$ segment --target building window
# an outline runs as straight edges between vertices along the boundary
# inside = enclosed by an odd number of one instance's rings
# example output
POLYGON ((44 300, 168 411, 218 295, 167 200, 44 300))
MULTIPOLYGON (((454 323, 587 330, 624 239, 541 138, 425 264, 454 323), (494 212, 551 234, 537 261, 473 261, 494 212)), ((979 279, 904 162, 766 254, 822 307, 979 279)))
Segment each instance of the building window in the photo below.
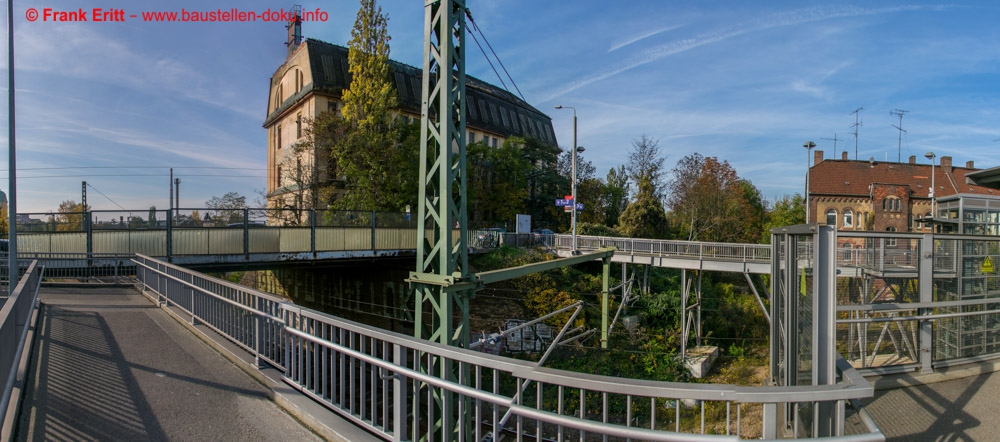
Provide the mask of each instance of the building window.
POLYGON ((895 197, 890 197, 883 200, 883 210, 896 212, 900 211, 901 207, 900 199, 895 197))
POLYGON ((853 227, 853 214, 852 210, 848 209, 845 209, 843 216, 843 227, 853 227))
POLYGON ((274 101, 274 110, 277 110, 280 106, 282 102, 282 85, 281 87, 280 83, 276 89, 274 101))
POLYGON ((497 137, 493 137, 492 140, 492 147, 496 148, 497 146, 498 148, 498 139, 497 137))
POLYGON ((829 209, 826 213, 826 224, 832 226, 836 227, 837 219, 837 211, 834 209, 829 209))
POLYGON ((334 112, 337 110, 336 107, 336 103, 332 101, 328 101, 327 104, 327 112, 333 113, 334 112))
POLYGON ((282 184, 282 169, 280 165, 276 169, 276 188, 280 188, 282 184))
POLYGON ((302 119, 301 114, 297 114, 296 121, 296 139, 298 139, 302 137, 302 119))
POLYGON ((282 139, 281 134, 281 126, 277 124, 275 131, 275 145, 276 149, 280 150, 282 146, 281 143, 282 139))
MULTIPOLYGON (((885 242, 886 246, 892 246, 892 247, 896 246, 896 239, 894 238, 887 238, 885 242)), ((885 232, 895 232, 898 230, 894 227, 887 227, 885 232)))
POLYGON ((845 263, 849 264, 853 263, 853 245, 850 243, 844 243, 842 251, 842 259, 845 263))
POLYGON ((473 131, 469 131, 468 133, 468 137, 467 144, 470 144, 475 143, 475 134, 473 131))

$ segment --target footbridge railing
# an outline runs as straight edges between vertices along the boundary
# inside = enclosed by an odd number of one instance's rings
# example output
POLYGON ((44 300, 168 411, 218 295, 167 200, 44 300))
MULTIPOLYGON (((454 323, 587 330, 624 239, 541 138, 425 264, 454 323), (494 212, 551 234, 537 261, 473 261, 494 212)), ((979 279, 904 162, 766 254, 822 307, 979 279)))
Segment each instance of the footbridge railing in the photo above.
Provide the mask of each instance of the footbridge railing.
MULTIPOLYGON (((577 248, 581 250, 596 250, 603 247, 615 247, 619 253, 678 257, 702 260, 713 260, 743 262, 769 263, 771 258, 771 249, 769 245, 761 244, 722 243, 689 241, 591 236, 581 236, 577 235, 577 248)), ((554 236, 554 246, 558 249, 572 249, 572 235, 559 234, 554 236)))
MULTIPOLYGON (((455 437, 466 439, 495 440, 504 432, 541 438, 573 438, 606 437, 639 440, 737 440, 777 434, 778 404, 791 404, 792 409, 806 410, 819 404, 844 410, 849 403, 873 395, 872 387, 847 364, 838 365, 838 381, 832 385, 796 387, 741 387, 725 385, 654 382, 582 374, 544 368, 532 363, 441 345, 370 327, 285 302, 277 297, 140 255, 135 258, 138 276, 145 293, 161 303, 180 309, 194 321, 203 323, 254 355, 260 364, 269 364, 284 372, 285 382, 342 416, 386 440, 430 440, 455 437), (460 397, 454 418, 457 426, 453 435, 434 434, 433 398, 429 391, 441 388, 460 397), (446 359, 464 375, 455 381, 435 376, 419 368, 446 359)), ((877 441, 885 439, 862 409, 860 418, 868 426, 865 434, 840 435, 823 440, 877 441)), ((794 424, 786 425, 792 435, 803 435, 794 424)))
POLYGON ((18 281, 9 292, 0 293, 0 388, 0 440, 10 440, 16 413, 8 413, 10 407, 18 407, 19 401, 18 396, 24 380, 26 355, 29 345, 28 335, 32 328, 31 319, 37 308, 38 291, 42 278, 43 269, 36 260, 28 264, 19 281, 15 278, 11 281, 18 281))

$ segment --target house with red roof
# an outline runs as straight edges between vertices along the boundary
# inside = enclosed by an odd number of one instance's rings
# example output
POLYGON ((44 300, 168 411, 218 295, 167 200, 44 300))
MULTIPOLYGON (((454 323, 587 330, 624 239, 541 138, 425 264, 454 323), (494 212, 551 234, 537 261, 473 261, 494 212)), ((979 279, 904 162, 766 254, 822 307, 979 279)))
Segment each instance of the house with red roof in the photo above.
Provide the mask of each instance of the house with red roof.
POLYGON ((940 156, 940 164, 933 164, 934 157, 918 162, 916 156, 910 156, 907 163, 885 162, 873 160, 849 160, 845 151, 840 159, 827 159, 820 150, 814 152, 814 163, 810 168, 808 208, 810 219, 848 231, 932 232, 932 224, 937 225, 937 232, 988 235, 1000 236, 1000 167, 984 170, 975 168, 973 161, 967 161, 963 167, 954 165, 951 156, 940 156))

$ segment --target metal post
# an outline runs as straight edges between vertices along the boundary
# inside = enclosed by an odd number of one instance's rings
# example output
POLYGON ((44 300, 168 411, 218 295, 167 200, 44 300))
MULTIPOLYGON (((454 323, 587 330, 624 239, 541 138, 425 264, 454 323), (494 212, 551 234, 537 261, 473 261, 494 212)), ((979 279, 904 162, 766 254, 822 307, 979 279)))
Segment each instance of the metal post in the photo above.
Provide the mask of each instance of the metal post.
POLYGON ((172 262, 172 223, 173 209, 167 210, 166 235, 166 256, 168 262, 172 262))
POLYGON ((13 0, 7 0, 8 62, 8 100, 9 104, 8 111, 9 132, 8 139, 9 154, 8 167, 9 186, 8 203, 8 260, 9 272, 7 293, 9 297, 15 288, 18 275, 17 259, 16 216, 17 211, 16 198, 16 180, 15 117, 15 83, 14 44, 13 21, 14 23, 13 0))
MULTIPOLYGON (((928 303, 933 302, 933 266, 934 256, 933 247, 934 239, 933 234, 924 234, 920 241, 919 280, 919 299, 921 303, 928 303)), ((933 371, 932 365, 933 323, 929 320, 925 320, 918 323, 919 331, 919 344, 918 342, 920 369, 921 373, 929 373, 933 371)), ((918 309, 918 315, 931 314, 933 309, 918 309)))
POLYGON ((244 207, 243 212, 243 247, 244 255, 249 255, 249 209, 244 207))
POLYGON ((310 213, 310 252, 316 253, 316 210, 311 208, 310 213))
POLYGON ((574 107, 573 128, 573 144, 571 156, 572 169, 571 186, 571 194, 573 198, 572 216, 571 217, 572 231, 573 253, 576 254, 578 250, 577 235, 577 174, 576 170, 577 160, 577 121, 576 110, 574 107))
MULTIPOLYGON (((393 376, 393 426, 394 432, 392 441, 399 442, 409 439, 408 428, 408 409, 409 405, 407 399, 407 380, 401 374, 397 373, 393 376)), ((392 344, 393 352, 393 363, 398 366, 403 367, 408 367, 407 349, 399 344, 392 344)))
POLYGON ((576 227, 577 213, 577 188, 576 183, 577 143, 577 116, 575 107, 568 106, 556 105, 555 108, 560 110, 564 108, 573 110, 573 143, 571 153, 571 194, 572 198, 571 211, 572 250, 571 253, 574 254, 578 253, 577 248, 577 231, 576 227))
MULTIPOLYGON (((813 355, 814 385, 833 385, 837 383, 836 316, 836 228, 832 226, 820 226, 814 241, 816 258, 814 262, 813 281, 814 287, 813 306, 814 336, 813 355)), ((837 436, 837 402, 820 402, 817 407, 818 415, 814 437, 822 437, 837 436)))
POLYGON ((810 159, 811 149, 817 145, 811 141, 806 141, 803 145, 807 150, 807 170, 805 192, 805 221, 807 225, 810 221, 810 196, 809 192, 810 182, 810 168, 811 163, 810 159))
POLYGON ((601 339, 601 349, 607 349, 609 335, 609 294, 610 286, 609 282, 610 276, 611 257, 605 257, 603 260, 603 266, 602 278, 603 276, 601 303, 602 311, 601 316, 602 320, 601 339))
MULTIPOLYGON (((173 172, 173 168, 170 168, 169 187, 169 205, 168 210, 174 210, 174 190, 173 185, 174 181, 173 172)), ((173 218, 168 217, 168 222, 173 218)))

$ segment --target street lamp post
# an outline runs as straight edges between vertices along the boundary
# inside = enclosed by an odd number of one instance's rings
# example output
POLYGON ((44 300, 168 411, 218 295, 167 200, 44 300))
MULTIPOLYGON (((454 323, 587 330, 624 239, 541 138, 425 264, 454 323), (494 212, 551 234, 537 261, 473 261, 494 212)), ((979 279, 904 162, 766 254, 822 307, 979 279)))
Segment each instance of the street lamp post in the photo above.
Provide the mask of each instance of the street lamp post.
POLYGON ((810 158, 811 149, 817 145, 811 141, 806 141, 803 145, 807 150, 807 172, 805 190, 805 220, 807 225, 810 221, 810 200, 809 196, 810 176, 810 158))
MULTIPOLYGON (((929 197, 931 200, 932 207, 931 214, 932 221, 936 216, 936 211, 935 188, 935 172, 934 174, 935 160, 936 156, 934 152, 927 152, 924 156, 932 162, 931 175, 931 181, 932 179, 931 187, 929 193, 929 197)), ((933 222, 932 224, 932 230, 933 228, 933 222)))
POLYGON ((567 106, 556 105, 555 109, 573 109, 573 145, 571 153, 571 181, 572 209, 571 213, 572 245, 572 253, 577 254, 577 197, 576 174, 577 142, 577 121, 576 108, 567 106))

